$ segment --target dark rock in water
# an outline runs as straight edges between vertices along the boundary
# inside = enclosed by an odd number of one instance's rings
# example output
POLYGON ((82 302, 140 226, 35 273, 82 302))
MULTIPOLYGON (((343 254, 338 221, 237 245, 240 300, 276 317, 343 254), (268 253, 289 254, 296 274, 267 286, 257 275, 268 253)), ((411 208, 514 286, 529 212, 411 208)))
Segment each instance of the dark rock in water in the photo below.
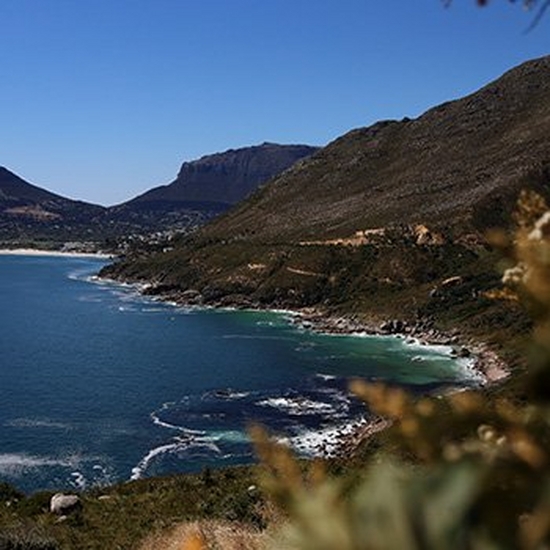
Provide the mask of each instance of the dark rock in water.
POLYGON ((217 389, 213 392, 215 397, 225 399, 230 398, 232 394, 232 390, 227 388, 228 389, 217 389))
POLYGON ((472 353, 468 348, 464 347, 453 347, 453 348, 450 353, 451 357, 467 358, 472 356, 472 353))
POLYGON ((189 305, 201 305, 203 302, 203 297, 201 293, 196 290, 190 289, 184 291, 180 293, 177 300, 189 305))
POLYGON ((239 309, 247 308, 252 306, 252 303, 246 296, 239 294, 224 296, 217 302, 218 307, 231 307, 239 309))
POLYGON ((384 322, 379 325, 379 330, 384 333, 395 334, 401 334, 405 332, 409 333, 411 330, 407 323, 399 319, 392 319, 384 322))

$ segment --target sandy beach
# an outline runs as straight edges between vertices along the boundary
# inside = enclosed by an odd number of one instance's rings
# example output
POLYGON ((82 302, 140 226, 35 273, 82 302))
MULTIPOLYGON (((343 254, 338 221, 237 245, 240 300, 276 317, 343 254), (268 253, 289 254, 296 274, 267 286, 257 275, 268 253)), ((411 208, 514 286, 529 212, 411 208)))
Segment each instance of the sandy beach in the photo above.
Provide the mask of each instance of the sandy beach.
POLYGON ((73 252, 56 251, 25 248, 20 248, 18 249, 0 249, 0 255, 34 256, 70 257, 81 258, 89 258, 112 259, 112 255, 97 253, 73 252))

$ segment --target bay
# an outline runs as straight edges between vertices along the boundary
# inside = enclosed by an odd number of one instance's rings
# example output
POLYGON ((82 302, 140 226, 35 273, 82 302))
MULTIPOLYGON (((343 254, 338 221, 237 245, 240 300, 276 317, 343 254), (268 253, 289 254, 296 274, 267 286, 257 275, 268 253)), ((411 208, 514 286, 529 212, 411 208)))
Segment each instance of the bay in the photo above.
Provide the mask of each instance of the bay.
POLYGON ((451 359, 448 348, 410 345, 398 338, 321 335, 298 328, 285 313, 180 308, 144 298, 131 287, 101 282, 93 277, 106 261, 94 258, 0 255, 0 478, 26 490, 83 488, 144 477, 250 462, 255 459, 246 434, 249 422, 259 422, 285 437, 301 455, 312 456, 333 445, 336 432, 367 415, 364 405, 353 398, 347 390, 349 376, 388 380, 420 393, 475 383, 475 377, 464 360, 451 359))

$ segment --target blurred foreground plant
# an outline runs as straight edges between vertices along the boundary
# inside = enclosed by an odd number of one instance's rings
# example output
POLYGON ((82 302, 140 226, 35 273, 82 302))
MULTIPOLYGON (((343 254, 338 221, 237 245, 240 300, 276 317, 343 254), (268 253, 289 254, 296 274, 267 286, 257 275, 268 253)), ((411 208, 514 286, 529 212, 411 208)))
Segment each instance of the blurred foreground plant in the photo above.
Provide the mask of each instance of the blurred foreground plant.
POLYGON ((504 287, 493 292, 494 297, 521 300, 532 314, 535 325, 527 386, 527 398, 497 398, 489 393, 463 392, 444 397, 426 397, 415 399, 402 390, 358 381, 352 383, 352 390, 364 400, 372 412, 392 420, 394 425, 391 431, 401 450, 398 456, 376 455, 353 484, 341 479, 326 476, 322 467, 315 462, 304 471, 289 450, 273 442, 262 428, 253 428, 252 433, 264 470, 264 486, 273 499, 287 512, 289 520, 276 543, 275 548, 314 550, 470 549, 483 550, 502 548, 539 549, 550 548, 550 214, 542 198, 525 192, 521 197, 516 218, 518 228, 512 240, 502 233, 495 237, 507 255, 509 263, 503 278, 504 287))

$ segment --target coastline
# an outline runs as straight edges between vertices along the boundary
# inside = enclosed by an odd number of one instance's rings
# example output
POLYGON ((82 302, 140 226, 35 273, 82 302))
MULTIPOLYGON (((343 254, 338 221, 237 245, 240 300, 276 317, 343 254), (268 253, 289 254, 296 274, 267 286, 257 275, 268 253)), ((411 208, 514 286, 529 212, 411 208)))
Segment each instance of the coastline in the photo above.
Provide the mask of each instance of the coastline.
POLYGON ((47 250, 27 248, 19 248, 17 249, 0 249, 0 255, 27 256, 39 256, 62 257, 86 258, 109 259, 114 259, 113 255, 101 253, 74 252, 70 252, 47 250))
MULTIPOLYGON (((311 330, 326 334, 403 338, 407 343, 434 347, 445 346, 453 350, 451 356, 458 359, 462 357, 468 360, 468 369, 482 380, 479 386, 485 388, 498 384, 510 375, 511 371, 499 355, 486 344, 478 341, 461 339, 458 332, 447 334, 421 322, 412 325, 404 321, 399 320, 385 321, 381 323, 359 321, 355 318, 338 317, 326 314, 314 308, 307 308, 303 310, 289 310, 293 323, 298 324, 307 330, 311 330)), ((341 429, 336 429, 332 440, 328 441, 323 457, 340 459, 354 455, 362 444, 376 434, 390 427, 393 423, 388 419, 377 415, 353 422, 341 429)))
MULTIPOLYGON (((457 332, 447 334, 433 328, 397 320, 375 323, 328 315, 313 308, 303 310, 291 310, 292 322, 301 325, 304 329, 329 334, 402 338, 411 343, 427 346, 446 346, 453 350, 452 357, 458 358, 463 357, 469 361, 468 369, 482 380, 478 387, 486 388, 500 383, 511 374, 509 367, 487 344, 469 339, 463 341, 457 332)), ((393 421, 376 415, 349 424, 334 431, 333 437, 325 445, 326 451, 321 455, 324 459, 341 459, 353 456, 363 444, 376 434, 391 427, 393 421)))
MULTIPOLYGON (((210 304, 198 291, 191 290, 183 291, 166 290, 150 282, 132 282, 106 278, 116 284, 132 285, 141 295, 179 307, 252 311, 267 311, 286 315, 291 323, 303 329, 324 334, 375 337, 401 338, 412 345, 444 347, 448 348, 450 357, 467 361, 467 368, 472 374, 472 378, 479 378, 478 387, 486 388, 498 384, 510 375, 511 371, 506 363, 499 357, 498 353, 485 343, 471 338, 464 338, 456 328, 448 333, 435 329, 433 321, 424 319, 413 323, 396 319, 381 321, 372 321, 354 316, 337 316, 315 307, 295 308, 280 305, 268 307, 241 298, 233 300, 229 296, 210 304)), ((390 420, 377 416, 373 416, 349 422, 346 426, 335 426, 321 445, 321 458, 340 458, 353 455, 359 446, 375 434, 388 428, 391 424, 390 420)))
POLYGON ((401 319, 369 320, 357 316, 335 315, 315 307, 291 308, 280 304, 269 307, 240 298, 233 300, 229 296, 213 302, 206 301, 198 291, 192 290, 180 291, 166 290, 149 282, 134 282, 105 278, 117 284, 132 285, 142 295, 179 307, 192 307, 218 309, 265 311, 287 315, 292 323, 304 329, 323 334, 357 336, 374 336, 402 338, 411 343, 427 346, 448 346, 451 357, 469 359, 471 370, 483 379, 481 386, 485 387, 499 383, 510 375, 511 371, 505 361, 501 359, 497 352, 484 342, 471 338, 464 338, 456 328, 447 333, 436 328, 432 319, 420 319, 412 323, 401 319))
POLYGON ((343 316, 336 317, 322 312, 313 308, 307 308, 303 310, 293 310, 292 312, 296 323, 307 329, 326 334, 336 334, 362 336, 382 336, 403 338, 408 342, 425 346, 447 346, 451 351, 451 356, 455 358, 466 358, 470 360, 471 369, 483 378, 482 386, 486 387, 498 383, 510 375, 510 370, 504 361, 486 343, 469 339, 462 339, 458 331, 447 333, 434 328, 432 323, 428 321, 422 321, 412 324, 402 320, 392 320, 376 323, 343 316))
MULTIPOLYGON (((283 303, 275 307, 266 307, 261 304, 243 304, 240 300, 232 305, 225 299, 223 304, 205 303, 191 303, 185 297, 197 298, 199 292, 155 292, 159 287, 150 283, 143 282, 118 281, 112 278, 95 276, 101 281, 128 287, 132 294, 138 293, 153 301, 168 303, 176 307, 223 310, 272 312, 284 316, 296 329, 339 336, 398 338, 406 345, 419 346, 444 346, 456 350, 455 357, 464 359, 472 370, 483 375, 484 381, 476 386, 485 387, 496 384, 510 373, 505 364, 490 347, 473 339, 464 339, 456 328, 447 333, 435 329, 429 321, 406 322, 395 319, 380 322, 380 319, 364 318, 357 315, 332 315, 324 309, 315 307, 300 308, 284 307, 283 303), (467 356, 457 355, 465 349, 469 350, 467 356)), ((311 432, 310 439, 315 440, 315 448, 311 454, 305 453, 304 457, 343 461, 354 456, 361 456, 360 451, 370 439, 390 428, 392 423, 387 419, 367 413, 366 407, 365 412, 335 423, 335 419, 327 418, 331 426, 311 432)), ((299 455, 304 449, 284 437, 299 455)), ((457 384, 454 388, 447 388, 452 392, 462 391, 467 385, 457 384)), ((74 254, 57 252, 46 256, 70 256, 74 254)), ((19 249, 10 253, 20 255, 25 255, 26 249, 19 249)), ((33 250, 37 256, 46 251, 33 250)), ((129 483, 131 479, 127 479, 121 483, 129 483)))

